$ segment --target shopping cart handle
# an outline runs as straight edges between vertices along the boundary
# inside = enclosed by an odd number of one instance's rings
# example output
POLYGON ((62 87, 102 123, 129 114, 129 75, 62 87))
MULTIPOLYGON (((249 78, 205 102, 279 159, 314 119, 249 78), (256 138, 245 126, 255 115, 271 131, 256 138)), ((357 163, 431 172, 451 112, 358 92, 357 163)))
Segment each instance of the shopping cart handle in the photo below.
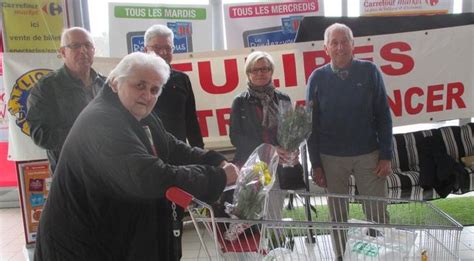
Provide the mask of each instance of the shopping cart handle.
POLYGON ((194 197, 192 195, 185 191, 177 187, 171 187, 169 188, 168 188, 165 194, 167 199, 173 202, 183 208, 187 208, 188 206, 192 201, 194 197))

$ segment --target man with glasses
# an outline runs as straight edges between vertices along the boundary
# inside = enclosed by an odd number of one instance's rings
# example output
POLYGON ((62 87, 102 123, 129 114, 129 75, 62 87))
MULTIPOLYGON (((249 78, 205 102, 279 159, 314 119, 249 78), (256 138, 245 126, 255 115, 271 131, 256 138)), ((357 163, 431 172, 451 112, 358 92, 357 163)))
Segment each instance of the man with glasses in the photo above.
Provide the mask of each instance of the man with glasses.
MULTIPOLYGON (((188 139, 190 146, 203 148, 204 144, 196 113, 195 98, 189 78, 185 73, 171 69, 170 78, 164 86, 163 91, 154 107, 154 111, 159 117, 163 123, 166 130, 185 143, 188 139)), ((153 53, 164 59, 169 65, 172 61, 174 48, 174 35, 171 29, 163 25, 153 25, 145 31, 144 40, 144 51, 148 53, 153 53)))
POLYGON ((64 30, 61 36, 61 46, 59 50, 64 62, 63 66, 57 70, 50 73, 40 79, 31 90, 28 98, 27 105, 28 109, 26 119, 30 128, 30 135, 35 144, 47 150, 47 154, 52 174, 54 172, 59 155, 64 142, 74 122, 79 114, 96 95, 105 81, 105 77, 99 74, 91 68, 94 57, 95 49, 92 37, 88 31, 79 27, 74 27, 64 30))

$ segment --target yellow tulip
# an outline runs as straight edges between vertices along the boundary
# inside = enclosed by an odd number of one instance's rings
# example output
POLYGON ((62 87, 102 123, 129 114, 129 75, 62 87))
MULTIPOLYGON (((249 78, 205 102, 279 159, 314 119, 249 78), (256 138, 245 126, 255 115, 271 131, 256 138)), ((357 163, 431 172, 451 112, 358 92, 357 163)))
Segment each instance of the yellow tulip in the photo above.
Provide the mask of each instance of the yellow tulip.
POLYGON ((253 167, 253 171, 258 175, 259 175, 261 183, 265 186, 271 183, 272 178, 269 171, 267 164, 264 162, 257 162, 253 167))

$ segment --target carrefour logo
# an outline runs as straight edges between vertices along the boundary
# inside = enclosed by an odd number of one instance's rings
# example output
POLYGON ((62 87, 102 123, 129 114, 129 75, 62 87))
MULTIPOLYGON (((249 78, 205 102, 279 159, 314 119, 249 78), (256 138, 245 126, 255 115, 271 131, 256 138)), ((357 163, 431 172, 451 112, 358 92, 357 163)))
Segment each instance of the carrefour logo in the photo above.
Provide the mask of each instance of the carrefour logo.
POLYGON ((43 12, 44 12, 49 15, 54 16, 58 15, 62 13, 62 7, 60 4, 54 3, 48 3, 50 4, 45 4, 42 8, 43 12))
POLYGON ((426 4, 433 6, 437 5, 439 2, 439 0, 425 0, 426 4))
POLYGON ((16 125, 20 128, 23 133, 29 136, 30 134, 30 129, 26 121, 27 107, 27 100, 30 90, 39 79, 53 70, 47 69, 36 69, 27 72, 19 77, 16 81, 14 85, 10 94, 10 98, 8 102, 8 110, 11 115, 15 118, 16 125))

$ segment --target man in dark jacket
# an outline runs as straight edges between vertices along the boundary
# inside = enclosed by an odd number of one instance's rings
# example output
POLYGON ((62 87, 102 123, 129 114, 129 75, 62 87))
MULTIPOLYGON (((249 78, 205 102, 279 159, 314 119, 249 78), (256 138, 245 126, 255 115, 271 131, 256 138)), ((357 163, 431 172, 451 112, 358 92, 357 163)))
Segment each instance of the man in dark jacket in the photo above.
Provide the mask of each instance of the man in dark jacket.
POLYGON ((177 186, 189 192, 199 199, 211 202, 218 198, 225 186, 235 183, 238 169, 232 164, 227 163, 222 155, 216 152, 193 148, 166 132, 160 120, 151 112, 169 75, 169 66, 158 56, 141 53, 133 53, 126 56, 109 75, 107 84, 77 119, 64 145, 46 205, 41 216, 35 252, 35 260, 102 260, 179 260, 181 256, 181 236, 173 233, 174 228, 182 228, 181 219, 175 219, 176 210, 164 195, 169 186, 177 186))
MULTIPOLYGON (((163 88, 163 92, 160 96, 155 106, 154 111, 163 123, 166 130, 172 134, 181 141, 186 142, 186 138, 190 145, 202 148, 204 147, 203 139, 197 118, 196 111, 195 98, 189 77, 185 73, 171 69, 170 78, 163 88)), ((162 58, 169 64, 171 63, 174 49, 174 42, 173 44, 174 35, 171 29, 163 25, 153 25, 145 32, 144 41, 145 46, 144 51, 148 53, 154 53, 162 58)))
POLYGON ((92 69, 93 60, 95 49, 93 41, 89 32, 82 28, 78 27, 74 27, 66 30, 62 33, 61 40, 61 46, 59 50, 65 64, 57 70, 41 78, 31 90, 28 98, 26 119, 30 128, 30 135, 35 144, 47 150, 47 154, 52 173, 54 172, 60 152, 67 135, 78 115, 93 98, 105 81, 105 77, 101 76, 92 69))

